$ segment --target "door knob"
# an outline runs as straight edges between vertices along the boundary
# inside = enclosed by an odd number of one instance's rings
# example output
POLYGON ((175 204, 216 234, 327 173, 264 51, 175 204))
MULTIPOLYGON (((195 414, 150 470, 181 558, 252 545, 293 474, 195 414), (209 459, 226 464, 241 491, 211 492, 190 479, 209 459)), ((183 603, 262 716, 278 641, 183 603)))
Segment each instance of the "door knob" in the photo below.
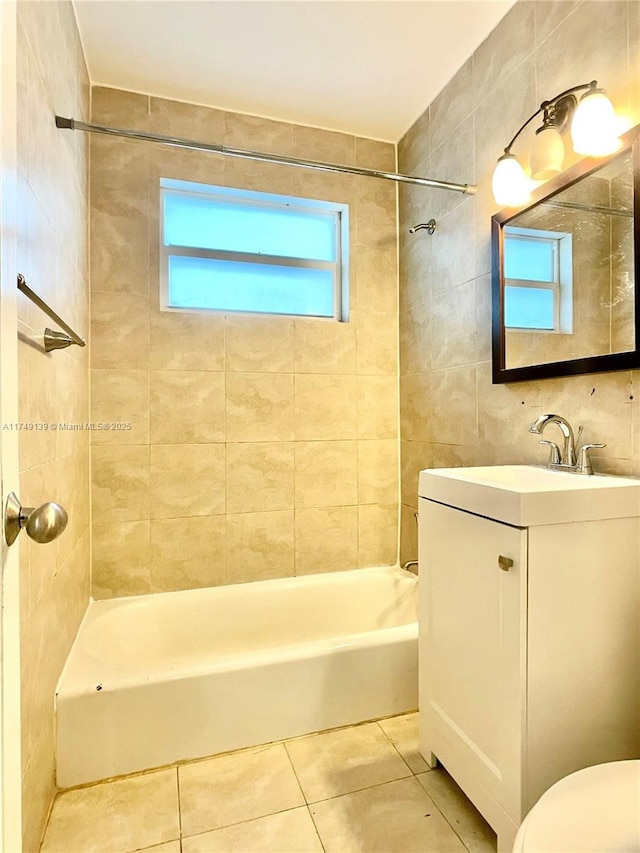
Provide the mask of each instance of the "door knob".
POLYGON ((66 527, 68 520, 67 512, 63 507, 54 502, 47 502, 36 508, 28 508, 22 507, 15 493, 11 492, 8 496, 5 508, 4 525, 5 539, 8 545, 12 545, 22 528, 26 529, 27 535, 33 540, 38 543, 44 544, 52 541, 60 535, 66 527))

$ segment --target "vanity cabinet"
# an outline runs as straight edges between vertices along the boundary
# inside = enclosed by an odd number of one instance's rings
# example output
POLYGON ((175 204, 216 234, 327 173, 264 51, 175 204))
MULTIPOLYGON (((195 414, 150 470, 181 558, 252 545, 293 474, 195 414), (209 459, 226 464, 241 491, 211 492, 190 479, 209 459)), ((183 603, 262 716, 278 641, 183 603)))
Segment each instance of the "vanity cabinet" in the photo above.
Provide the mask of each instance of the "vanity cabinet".
POLYGON ((421 473, 419 508, 420 750, 431 767, 440 761, 498 833, 498 850, 510 851, 519 824, 544 791, 563 776, 586 766, 608 761, 640 757, 640 581, 638 501, 627 501, 624 516, 519 526, 444 503, 438 489, 430 489, 429 471, 421 473))

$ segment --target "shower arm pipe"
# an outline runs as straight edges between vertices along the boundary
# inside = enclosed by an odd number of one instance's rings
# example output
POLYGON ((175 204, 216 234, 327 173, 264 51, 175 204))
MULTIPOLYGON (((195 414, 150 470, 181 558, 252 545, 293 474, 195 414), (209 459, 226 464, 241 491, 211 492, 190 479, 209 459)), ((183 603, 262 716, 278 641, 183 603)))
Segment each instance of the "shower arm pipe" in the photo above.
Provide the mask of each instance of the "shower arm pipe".
POLYGON ((397 173, 336 164, 312 160, 308 160, 196 141, 184 138, 127 129, 117 128, 56 116, 55 120, 57 128, 76 130, 157 143, 190 150, 206 152, 247 159, 332 172, 385 179, 400 183, 405 183, 475 195, 477 188, 473 185, 456 183, 397 173))

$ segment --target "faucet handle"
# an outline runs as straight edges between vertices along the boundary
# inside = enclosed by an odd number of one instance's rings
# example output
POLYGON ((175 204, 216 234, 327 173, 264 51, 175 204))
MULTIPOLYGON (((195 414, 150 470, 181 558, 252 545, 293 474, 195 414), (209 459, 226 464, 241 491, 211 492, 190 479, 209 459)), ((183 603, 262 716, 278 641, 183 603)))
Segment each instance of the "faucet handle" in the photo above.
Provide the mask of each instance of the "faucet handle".
POLYGON ((581 447, 579 451, 578 460, 576 468, 577 473, 589 475, 593 475, 593 470, 590 459, 589 452, 593 448, 602 448, 606 447, 606 444, 594 443, 586 444, 581 447))
POLYGON ((559 465, 561 462, 561 455, 560 450, 558 446, 555 442, 548 440, 541 439, 539 442, 540 445, 546 445, 550 447, 550 455, 548 463, 550 465, 559 465))

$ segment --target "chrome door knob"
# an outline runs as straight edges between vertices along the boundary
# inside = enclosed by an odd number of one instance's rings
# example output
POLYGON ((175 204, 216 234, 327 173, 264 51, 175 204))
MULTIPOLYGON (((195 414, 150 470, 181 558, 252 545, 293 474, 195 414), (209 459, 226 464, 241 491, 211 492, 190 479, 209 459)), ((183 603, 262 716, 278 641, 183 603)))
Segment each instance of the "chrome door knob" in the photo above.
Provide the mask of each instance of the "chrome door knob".
POLYGON ((4 525, 5 539, 8 545, 12 545, 23 527, 31 539, 40 544, 45 544, 54 540, 64 531, 68 522, 68 516, 66 510, 56 502, 47 502, 36 508, 23 508, 14 492, 8 495, 5 510, 4 525))

